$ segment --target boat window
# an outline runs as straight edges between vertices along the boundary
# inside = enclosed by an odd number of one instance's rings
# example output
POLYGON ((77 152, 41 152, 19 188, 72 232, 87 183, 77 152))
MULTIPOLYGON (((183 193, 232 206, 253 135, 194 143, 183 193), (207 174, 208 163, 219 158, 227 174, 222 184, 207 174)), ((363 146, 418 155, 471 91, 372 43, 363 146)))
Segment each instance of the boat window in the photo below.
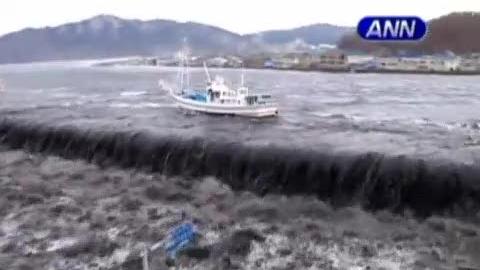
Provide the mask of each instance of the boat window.
POLYGON ((264 99, 268 99, 271 98, 271 95, 262 95, 261 97, 264 99))
POLYGON ((224 101, 222 98, 220 101, 223 105, 224 101))
POLYGON ((258 98, 257 96, 248 96, 247 95, 246 100, 249 105, 251 105, 257 102, 258 98))

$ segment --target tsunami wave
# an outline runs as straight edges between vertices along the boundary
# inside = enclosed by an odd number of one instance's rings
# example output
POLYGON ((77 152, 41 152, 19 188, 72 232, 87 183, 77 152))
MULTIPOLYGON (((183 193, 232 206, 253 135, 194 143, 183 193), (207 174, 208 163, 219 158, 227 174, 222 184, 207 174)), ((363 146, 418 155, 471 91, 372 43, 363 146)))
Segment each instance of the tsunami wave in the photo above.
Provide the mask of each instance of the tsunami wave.
POLYGON ((421 160, 403 156, 393 157, 377 153, 353 154, 327 153, 322 151, 291 149, 284 147, 263 146, 257 147, 243 145, 239 143, 223 143, 202 138, 189 139, 161 136, 146 132, 119 132, 88 129, 72 126, 58 126, 13 119, 2 119, 0 123, 0 143, 8 148, 55 155, 71 159, 81 159, 103 166, 115 166, 190 178, 202 176, 213 176, 236 190, 250 190, 261 196, 270 193, 290 195, 312 195, 337 207, 359 204, 367 210, 388 210, 398 213, 411 211, 418 216, 427 216, 437 214, 472 216, 480 210, 480 168, 473 166, 421 160))

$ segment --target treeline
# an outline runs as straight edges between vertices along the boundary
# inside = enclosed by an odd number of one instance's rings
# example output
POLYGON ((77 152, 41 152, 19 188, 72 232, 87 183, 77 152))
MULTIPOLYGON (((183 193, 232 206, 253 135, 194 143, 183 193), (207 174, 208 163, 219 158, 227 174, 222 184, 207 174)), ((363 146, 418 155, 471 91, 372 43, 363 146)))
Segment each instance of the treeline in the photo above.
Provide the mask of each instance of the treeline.
POLYGON ((344 36, 338 43, 338 47, 345 50, 364 52, 379 55, 416 54, 428 54, 443 53, 446 51, 451 51, 457 54, 466 54, 476 52, 480 52, 480 12, 457 12, 431 20, 428 24, 428 32, 426 38, 418 42, 371 42, 361 39, 356 33, 344 36))

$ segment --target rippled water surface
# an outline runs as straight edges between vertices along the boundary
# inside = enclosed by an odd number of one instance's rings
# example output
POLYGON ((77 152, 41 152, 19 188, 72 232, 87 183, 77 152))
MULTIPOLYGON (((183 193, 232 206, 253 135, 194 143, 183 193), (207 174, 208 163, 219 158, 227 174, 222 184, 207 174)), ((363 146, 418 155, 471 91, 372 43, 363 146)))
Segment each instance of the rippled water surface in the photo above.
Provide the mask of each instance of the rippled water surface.
MULTIPOLYGON (((280 107, 280 117, 260 120, 226 116, 214 116, 182 111, 173 105, 164 91, 158 88, 158 79, 175 85, 178 69, 162 67, 92 67, 88 61, 0 66, 0 76, 8 87, 0 95, 0 248, 0 269, 140 269, 142 249, 164 239, 169 229, 187 219, 195 221, 201 232, 198 249, 185 254, 178 263, 184 269, 480 269, 478 254, 480 247, 480 193, 479 166, 439 163, 429 160, 444 159, 458 163, 476 163, 480 153, 480 76, 397 75, 385 74, 340 74, 255 70, 247 70, 247 85, 255 90, 273 92, 280 107), (387 155, 364 154, 373 151, 387 155), (409 158, 389 157, 406 154, 409 158)), ((165 253, 152 254, 151 269, 166 269, 165 253)), ((232 83, 239 83, 239 71, 212 69, 212 73, 224 75, 232 83)), ((202 70, 193 69, 192 82, 200 88, 205 79, 202 70)))
MULTIPOLYGON (((253 89, 272 92, 276 97, 280 107, 280 116, 276 119, 255 120, 231 117, 214 117, 207 115, 183 112, 173 106, 166 93, 159 88, 157 83, 159 79, 175 85, 177 73, 177 68, 144 68, 140 67, 108 68, 92 67, 79 63, 52 63, 0 67, 0 75, 8 84, 8 90, 1 94, 0 107, 2 115, 33 119, 58 124, 93 125, 108 129, 146 129, 158 133, 211 138, 257 144, 273 144, 340 151, 376 151, 391 154, 405 154, 430 158, 446 158, 460 162, 474 162, 478 155, 478 147, 480 119, 480 77, 474 76, 397 75, 377 74, 340 74, 251 70, 246 72, 247 84, 253 89)), ((221 74, 233 83, 239 83, 239 72, 234 70, 211 70, 216 74, 221 74)), ((204 80, 203 71, 193 69, 192 83, 200 87, 204 80)))

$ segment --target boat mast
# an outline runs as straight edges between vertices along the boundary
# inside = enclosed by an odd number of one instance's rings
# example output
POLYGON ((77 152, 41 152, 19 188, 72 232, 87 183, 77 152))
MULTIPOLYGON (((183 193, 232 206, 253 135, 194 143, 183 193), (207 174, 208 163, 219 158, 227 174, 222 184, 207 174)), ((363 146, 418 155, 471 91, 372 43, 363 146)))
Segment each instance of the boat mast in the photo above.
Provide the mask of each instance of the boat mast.
POLYGON ((185 56, 186 58, 186 78, 187 88, 190 88, 190 79, 189 70, 188 55, 188 51, 185 56))
POLYGON ((205 60, 203 63, 204 70, 206 74, 208 82, 210 83, 211 82, 211 78, 206 65, 205 60))
POLYGON ((187 41, 185 37, 183 40, 183 47, 181 52, 180 53, 180 65, 181 83, 180 81, 181 86, 180 86, 182 93, 184 89, 184 87, 189 89, 190 85, 190 79, 189 70, 188 55, 189 57, 188 47, 186 43, 187 41), (186 82, 183 81, 186 80, 186 82))
POLYGON ((241 88, 244 89, 245 92, 248 97, 249 92, 248 94, 248 89, 249 88, 245 87, 245 69, 243 63, 242 64, 241 79, 241 88))
POLYGON ((179 70, 178 77, 180 85, 179 88, 181 89, 179 89, 183 94, 184 87, 183 89, 184 81, 184 65, 183 61, 184 61, 183 57, 183 52, 179 52, 178 54, 179 62, 179 70))
POLYGON ((243 64, 242 65, 241 80, 241 87, 244 87, 244 78, 245 72, 243 64))

